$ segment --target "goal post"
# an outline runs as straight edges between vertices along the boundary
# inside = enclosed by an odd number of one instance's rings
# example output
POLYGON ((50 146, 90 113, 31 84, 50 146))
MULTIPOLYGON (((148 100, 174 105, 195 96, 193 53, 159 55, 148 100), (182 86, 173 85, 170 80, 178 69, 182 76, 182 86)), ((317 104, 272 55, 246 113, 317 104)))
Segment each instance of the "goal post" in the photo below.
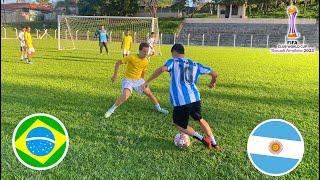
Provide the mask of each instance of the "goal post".
POLYGON ((134 45, 132 51, 138 51, 138 45, 142 42, 146 42, 151 32, 154 32, 157 36, 154 46, 157 54, 161 54, 159 35, 158 20, 157 18, 147 17, 128 17, 106 16, 78 16, 58 15, 58 50, 94 50, 99 52, 99 41, 95 34, 100 25, 104 26, 107 32, 108 38, 108 48, 110 52, 120 52, 122 39, 126 31, 130 32, 134 42, 134 45))

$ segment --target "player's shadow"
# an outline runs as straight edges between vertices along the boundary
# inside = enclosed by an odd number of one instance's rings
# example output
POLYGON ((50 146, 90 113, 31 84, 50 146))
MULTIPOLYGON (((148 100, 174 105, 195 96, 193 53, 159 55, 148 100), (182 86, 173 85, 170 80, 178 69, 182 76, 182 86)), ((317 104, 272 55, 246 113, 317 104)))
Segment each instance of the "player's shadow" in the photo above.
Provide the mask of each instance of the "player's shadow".
POLYGON ((173 143, 173 140, 169 139, 164 137, 162 138, 160 137, 150 136, 146 134, 153 134, 152 131, 145 134, 140 134, 139 131, 135 132, 129 132, 125 130, 129 128, 131 123, 123 124, 121 129, 115 125, 111 125, 111 123, 115 124, 115 122, 110 121, 110 123, 102 123, 100 120, 100 123, 92 122, 90 128, 80 127, 74 127, 68 128, 68 132, 71 138, 84 140, 84 141, 93 143, 96 142, 104 142, 108 146, 107 149, 129 148, 134 150, 143 151, 157 150, 161 149, 162 150, 173 151, 177 150, 173 143))
POLYGON ((97 58, 92 58, 71 56, 60 56, 55 58, 41 57, 41 59, 46 59, 52 61, 63 61, 80 62, 97 63, 97 62, 108 63, 114 64, 115 62, 115 60, 111 58, 103 58, 105 57, 97 58))
POLYGON ((156 127, 170 126, 171 120, 171 116, 162 115, 155 111, 153 106, 146 97, 137 98, 135 94, 127 104, 127 108, 125 105, 118 110, 111 119, 105 119, 104 114, 108 107, 114 103, 115 97, 107 94, 101 95, 95 95, 87 93, 76 92, 66 89, 62 90, 48 85, 44 87, 40 86, 22 85, 12 83, 2 82, 2 91, 7 93, 2 93, 2 105, 4 109, 10 110, 12 106, 21 108, 26 110, 16 114, 20 119, 29 114, 44 112, 58 117, 61 117, 67 128, 70 129, 70 137, 75 137, 79 136, 82 139, 87 139, 88 141, 97 140, 106 141, 105 137, 100 137, 96 135, 102 132, 118 143, 125 143, 131 147, 142 150, 146 148, 150 148, 159 149, 160 146, 170 150, 174 148, 171 141, 167 139, 159 137, 152 137, 147 135, 158 131, 156 127), (125 131, 126 128, 138 128, 142 126, 149 131, 145 134, 141 135, 125 131), (129 138, 130 142, 134 142, 133 144, 127 143, 118 139, 120 136, 129 138), (147 112, 143 118, 138 117, 145 111, 147 112), (134 107, 142 107, 137 112, 134 107), (144 105, 148 102, 148 106, 144 105), (170 144, 168 147, 166 144, 170 144))
POLYGON ((10 60, 12 61, 6 60, 1 60, 1 62, 15 63, 22 64, 20 63, 25 64, 26 64, 26 63, 20 60, 10 60))
MULTIPOLYGON (((2 82, 1 84, 3 93, 2 94, 2 103, 6 108, 6 104, 10 104, 14 103, 16 107, 17 106, 22 106, 35 113, 38 111, 41 112, 62 112, 75 113, 79 112, 91 114, 89 115, 94 116, 101 116, 105 110, 106 102, 110 102, 114 99, 106 93, 100 96, 96 95, 91 95, 88 93, 75 92, 76 88, 72 89, 72 84, 67 85, 70 88, 63 89, 56 89, 53 85, 41 86, 21 85, 10 83, 6 83, 2 82)), ((26 113, 25 111, 20 113, 26 113)))

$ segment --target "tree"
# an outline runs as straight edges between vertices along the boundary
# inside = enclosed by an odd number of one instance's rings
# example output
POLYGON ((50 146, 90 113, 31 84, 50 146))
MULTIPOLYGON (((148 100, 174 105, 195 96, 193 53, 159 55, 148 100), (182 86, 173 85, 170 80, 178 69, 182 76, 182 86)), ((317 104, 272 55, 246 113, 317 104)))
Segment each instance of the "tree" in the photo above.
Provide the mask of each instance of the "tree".
POLYGON ((36 0, 37 3, 42 4, 49 4, 50 0, 36 0))
POLYGON ((148 10, 149 11, 151 16, 153 17, 157 17, 157 9, 160 8, 171 6, 172 2, 172 0, 141 0, 141 3, 145 6, 145 10, 148 10))
POLYGON ((122 16, 132 16, 136 13, 138 12, 139 8, 138 2, 137 1, 125 0, 80 0, 78 4, 79 14, 84 15, 100 15, 105 16, 103 15, 122 16))
POLYGON ((61 1, 57 2, 56 7, 55 5, 55 9, 63 7, 65 9, 66 13, 66 14, 70 14, 71 12, 70 7, 71 9, 72 4, 73 6, 75 2, 71 0, 63 0, 65 1, 61 1))
POLYGON ((176 10, 180 11, 185 9, 185 3, 186 5, 185 0, 176 0, 175 2, 171 7, 172 10, 176 11, 176 10))

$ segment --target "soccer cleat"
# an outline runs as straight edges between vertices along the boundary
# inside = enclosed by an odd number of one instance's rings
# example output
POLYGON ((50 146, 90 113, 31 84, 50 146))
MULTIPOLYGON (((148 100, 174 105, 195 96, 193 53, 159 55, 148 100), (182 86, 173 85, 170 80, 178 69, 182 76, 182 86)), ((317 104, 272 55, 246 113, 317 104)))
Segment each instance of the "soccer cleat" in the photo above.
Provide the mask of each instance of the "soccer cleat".
POLYGON ((157 111, 164 114, 169 114, 169 111, 165 109, 161 108, 157 109, 156 107, 156 111, 157 111))
POLYGON ((202 139, 202 143, 209 149, 213 148, 212 147, 211 138, 210 137, 206 137, 202 139))
POLYGON ((109 118, 112 114, 113 112, 108 110, 105 114, 105 118, 109 118))
POLYGON ((30 61, 28 61, 27 64, 34 64, 30 61))
POLYGON ((223 149, 217 144, 213 145, 212 143, 212 147, 218 151, 221 151, 223 149))

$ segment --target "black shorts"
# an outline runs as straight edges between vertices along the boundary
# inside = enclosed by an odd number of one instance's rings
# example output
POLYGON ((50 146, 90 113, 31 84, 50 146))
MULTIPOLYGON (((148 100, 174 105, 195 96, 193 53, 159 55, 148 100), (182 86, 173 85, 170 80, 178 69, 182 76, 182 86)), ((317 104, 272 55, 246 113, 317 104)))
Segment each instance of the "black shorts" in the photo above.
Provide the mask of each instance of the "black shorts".
POLYGON ((21 52, 25 51, 25 47, 20 46, 20 50, 21 52))
POLYGON ((197 101, 197 102, 192 103, 181 106, 178 106, 174 107, 173 114, 173 123, 185 129, 187 128, 188 124, 189 116, 190 116, 196 121, 198 121, 202 119, 201 110, 201 101, 197 101))

